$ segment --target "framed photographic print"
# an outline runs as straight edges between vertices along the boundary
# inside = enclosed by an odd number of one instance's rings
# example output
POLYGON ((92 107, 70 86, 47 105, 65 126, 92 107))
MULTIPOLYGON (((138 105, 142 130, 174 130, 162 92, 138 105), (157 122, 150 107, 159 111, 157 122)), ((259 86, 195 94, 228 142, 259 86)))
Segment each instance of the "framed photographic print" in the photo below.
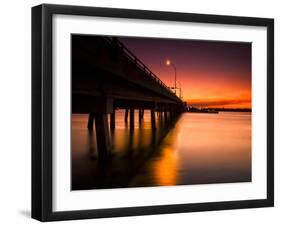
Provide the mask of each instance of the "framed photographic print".
POLYGON ((47 221, 187 212, 274 206, 274 135, 274 19, 120 9, 54 5, 43 4, 32 8, 32 217, 41 221, 47 221))

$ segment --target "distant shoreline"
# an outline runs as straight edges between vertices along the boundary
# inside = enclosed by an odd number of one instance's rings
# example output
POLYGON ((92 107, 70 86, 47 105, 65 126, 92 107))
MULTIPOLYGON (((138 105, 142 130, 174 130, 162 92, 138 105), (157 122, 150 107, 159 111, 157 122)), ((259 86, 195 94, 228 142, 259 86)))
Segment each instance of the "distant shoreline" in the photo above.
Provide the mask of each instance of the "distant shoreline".
POLYGON ((221 112, 219 111, 224 112, 252 112, 252 109, 232 109, 228 108, 230 109, 218 108, 209 108, 209 110, 213 110, 217 111, 221 112))
POLYGON ((196 108, 193 108, 189 109, 185 112, 196 113, 210 113, 227 112, 252 112, 252 109, 244 108, 200 108, 202 109, 196 108))

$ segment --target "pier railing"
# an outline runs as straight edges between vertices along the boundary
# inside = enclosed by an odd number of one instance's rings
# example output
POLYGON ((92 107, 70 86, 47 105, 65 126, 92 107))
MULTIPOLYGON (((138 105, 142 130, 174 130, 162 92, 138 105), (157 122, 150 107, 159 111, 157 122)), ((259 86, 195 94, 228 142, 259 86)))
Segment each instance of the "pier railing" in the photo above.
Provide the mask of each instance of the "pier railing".
POLYGON ((177 95, 173 92, 171 90, 162 80, 149 69, 146 65, 129 50, 125 45, 116 38, 105 37, 104 39, 110 44, 114 44, 113 43, 119 47, 122 51, 125 56, 140 69, 148 76, 149 76, 155 80, 155 81, 161 85, 169 92, 173 95, 177 97, 177 95))

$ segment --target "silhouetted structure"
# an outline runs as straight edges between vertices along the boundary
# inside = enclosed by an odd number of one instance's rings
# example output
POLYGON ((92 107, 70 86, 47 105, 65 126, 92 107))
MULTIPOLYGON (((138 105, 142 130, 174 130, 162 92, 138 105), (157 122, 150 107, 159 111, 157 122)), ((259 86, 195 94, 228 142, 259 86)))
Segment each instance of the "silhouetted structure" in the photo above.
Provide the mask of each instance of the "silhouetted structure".
POLYGON ((149 109, 151 113, 151 118, 152 128, 156 130, 155 115, 157 111, 159 118, 167 121, 179 115, 185 109, 185 105, 180 98, 175 95, 157 76, 116 38, 103 37, 99 36, 76 35, 72 35, 72 113, 85 113, 89 114, 88 129, 91 131, 95 122, 98 151, 100 158, 106 158, 110 150, 110 146, 108 118, 108 114, 110 114, 110 128, 115 129, 115 109, 125 109, 125 123, 130 123, 130 129, 134 130, 134 111, 138 108, 139 114, 139 121, 143 120, 144 109, 149 109))

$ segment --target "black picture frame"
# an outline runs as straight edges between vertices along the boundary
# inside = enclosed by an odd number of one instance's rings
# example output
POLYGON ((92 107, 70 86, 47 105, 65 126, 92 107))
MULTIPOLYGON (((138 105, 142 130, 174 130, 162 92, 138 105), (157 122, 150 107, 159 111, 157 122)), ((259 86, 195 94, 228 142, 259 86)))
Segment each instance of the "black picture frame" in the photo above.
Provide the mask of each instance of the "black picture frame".
POLYGON ((274 19, 230 16, 195 14, 170 12, 150 11, 110 8, 103 8, 76 6, 56 5, 43 4, 32 8, 32 218, 42 221, 71 220, 77 219, 115 217, 141 215, 174 213, 200 211, 220 210, 250 208, 265 207, 269 207, 274 205, 274 19), (52 112, 52 42, 52 18, 54 14, 91 16, 142 19, 152 20, 173 21, 235 25, 262 26, 267 28, 267 198, 255 200, 218 202, 187 204, 178 204, 123 208, 98 209, 92 210, 79 210, 56 212, 52 210, 52 112))

